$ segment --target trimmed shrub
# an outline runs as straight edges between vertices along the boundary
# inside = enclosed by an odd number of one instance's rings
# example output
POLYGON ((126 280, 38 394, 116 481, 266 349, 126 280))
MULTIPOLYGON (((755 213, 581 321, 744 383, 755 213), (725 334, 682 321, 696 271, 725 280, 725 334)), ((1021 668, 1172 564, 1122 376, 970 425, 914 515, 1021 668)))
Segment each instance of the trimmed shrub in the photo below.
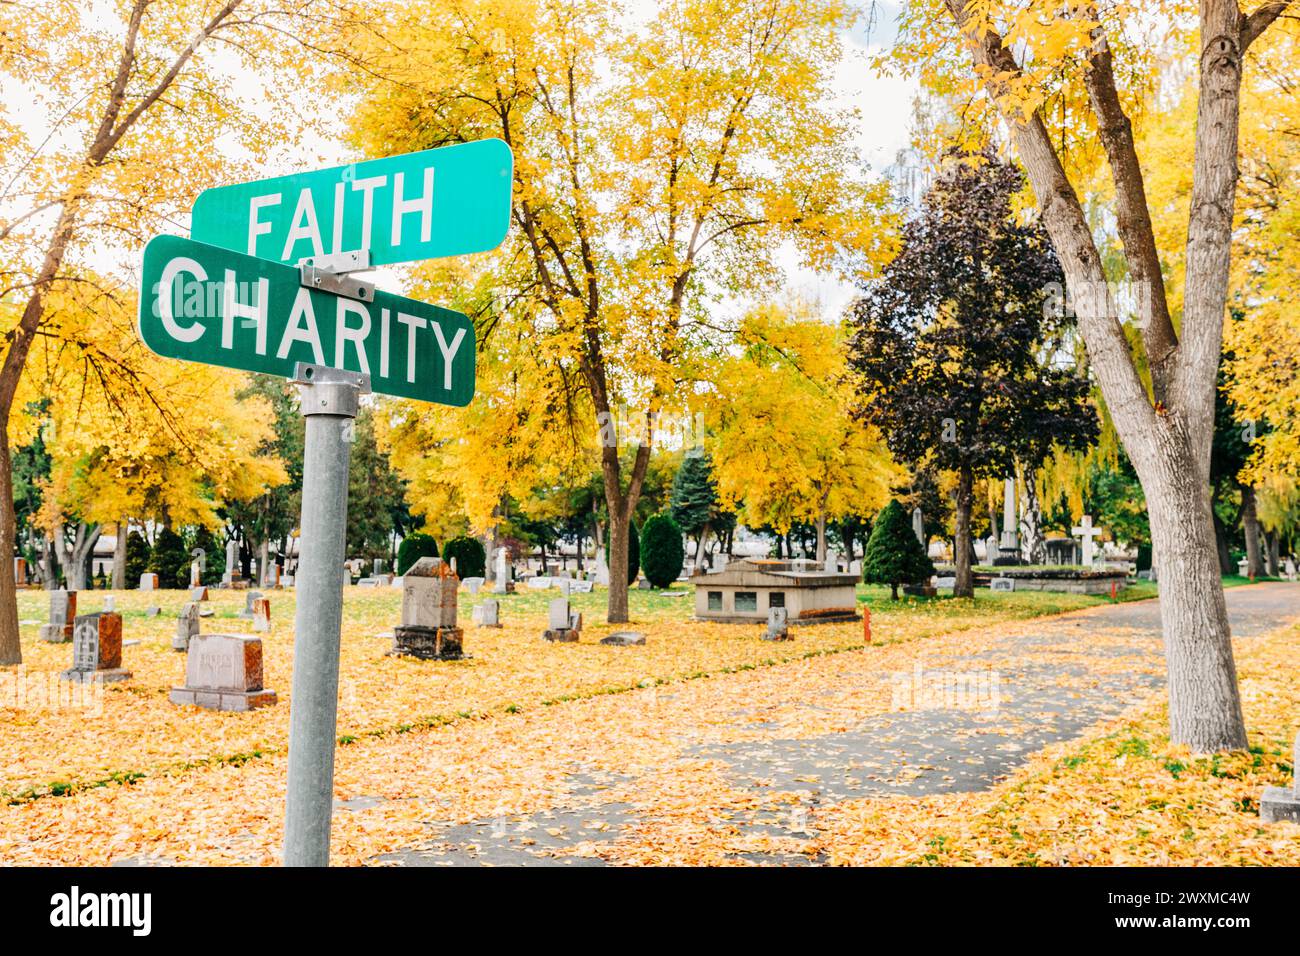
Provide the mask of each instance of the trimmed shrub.
POLYGON ((898 585, 922 582, 934 573, 934 567, 913 531, 908 515, 896 500, 891 500, 877 517, 866 547, 863 563, 863 580, 868 583, 885 584, 890 585, 892 599, 898 600, 898 585))
POLYGON ((415 532, 405 537, 399 545, 397 552, 397 565, 396 572, 398 576, 403 576, 421 557, 439 557, 439 551, 437 541, 431 536, 423 533, 415 532))
POLYGON ((462 579, 469 577, 485 577, 486 554, 482 543, 473 537, 459 536, 448 541, 443 550, 443 558, 448 561, 455 559, 458 576, 462 579))
POLYGON ((681 529, 668 513, 651 516, 642 527, 640 545, 640 562, 648 580, 657 588, 667 588, 678 578, 684 566, 685 553, 681 529))

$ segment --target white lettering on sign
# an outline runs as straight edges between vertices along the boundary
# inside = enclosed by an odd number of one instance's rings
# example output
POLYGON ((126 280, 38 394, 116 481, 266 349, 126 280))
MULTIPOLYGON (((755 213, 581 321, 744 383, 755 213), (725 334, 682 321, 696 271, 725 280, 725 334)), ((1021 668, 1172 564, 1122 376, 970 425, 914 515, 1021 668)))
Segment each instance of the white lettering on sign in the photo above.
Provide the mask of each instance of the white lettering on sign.
POLYGON ((172 288, 175 280, 180 273, 185 272, 191 274, 200 282, 206 281, 207 273, 198 262, 188 257, 177 257, 168 262, 162 273, 157 294, 158 313, 165 329, 172 338, 180 342, 191 343, 198 340, 205 331, 203 325, 196 321, 186 327, 182 326, 176 321, 173 311, 173 299, 172 288))
POLYGON ((257 282, 255 301, 251 304, 239 302, 236 296, 237 288, 236 273, 228 268, 224 273, 223 299, 222 348, 233 349, 233 327, 235 318, 252 319, 256 324, 256 350, 259 355, 266 355, 267 323, 267 312, 269 296, 269 281, 262 277, 257 282))
POLYGON ((372 226, 374 203, 374 190, 387 182, 387 176, 378 176, 354 180, 353 185, 353 191, 361 190, 363 195, 362 230, 361 249, 369 249, 371 245, 372 226))
POLYGON ((413 316, 399 311, 397 316, 398 321, 406 325, 408 330, 407 363, 407 381, 411 383, 415 381, 416 336, 417 329, 425 328, 428 323, 423 317, 413 316))
POLYGON ((396 173, 394 179, 394 189, 391 243, 396 247, 401 245, 403 219, 408 213, 417 212, 421 214, 421 242, 429 242, 431 237, 434 169, 428 166, 423 172, 423 194, 412 200, 405 199, 403 193, 404 174, 400 172, 396 173))
POLYGON ((257 237, 272 232, 272 223, 259 222, 258 213, 262 208, 280 204, 282 197, 280 193, 251 197, 249 205, 249 229, 247 254, 256 256, 257 237))
POLYGON ((371 374, 364 345, 370 331, 371 323, 369 311, 361 303, 341 297, 337 299, 335 347, 335 368, 345 368, 345 343, 351 340, 354 344, 360 371, 367 375, 371 374), (361 321, 360 327, 355 329, 348 326, 347 321, 348 314, 357 315, 361 321))
POLYGON ((313 361, 320 366, 325 364, 323 351, 309 290, 301 287, 297 292, 291 311, 290 318, 277 352, 277 359, 286 359, 294 342, 304 342, 310 345, 313 351, 313 361))
POLYGON ((286 239, 281 259, 291 262, 295 257, 292 252, 299 241, 306 239, 311 242, 311 255, 318 256, 323 255, 323 249, 314 202, 309 189, 303 189, 300 194, 286 239))
POLYGON ((451 363, 463 340, 466 332, 465 328, 458 329, 449 348, 440 324, 434 322, 433 327, 445 363, 444 372, 444 389, 450 391, 452 387, 452 368, 451 363))

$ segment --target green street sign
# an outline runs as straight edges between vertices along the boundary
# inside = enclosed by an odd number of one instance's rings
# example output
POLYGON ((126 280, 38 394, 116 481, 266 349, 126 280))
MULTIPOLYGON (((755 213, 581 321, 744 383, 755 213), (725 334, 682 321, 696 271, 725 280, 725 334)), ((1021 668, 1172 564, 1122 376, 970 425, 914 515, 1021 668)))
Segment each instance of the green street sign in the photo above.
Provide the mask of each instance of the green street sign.
POLYGON ((475 336, 471 321, 461 313, 381 291, 368 292, 363 300, 303 286, 300 269, 172 235, 159 235, 144 250, 139 319, 140 334, 148 347, 161 356, 291 378, 298 361, 369 374, 373 392, 449 405, 465 406, 473 396, 475 377, 475 336))
POLYGON ((191 236, 197 241, 291 265, 307 258, 369 250, 371 266, 474 253, 495 248, 504 240, 510 218, 513 160, 509 146, 499 139, 489 139, 254 182, 211 188, 200 194, 193 206, 191 236))

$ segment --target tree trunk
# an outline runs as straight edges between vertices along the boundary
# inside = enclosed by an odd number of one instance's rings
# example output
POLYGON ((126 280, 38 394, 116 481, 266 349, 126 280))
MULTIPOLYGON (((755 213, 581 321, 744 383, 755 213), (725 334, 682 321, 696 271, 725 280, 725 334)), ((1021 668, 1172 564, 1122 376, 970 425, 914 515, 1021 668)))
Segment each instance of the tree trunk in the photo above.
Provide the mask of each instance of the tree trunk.
MULTIPOLYGON (((0 431, 0 549, 11 559, 15 552, 16 522, 13 493, 12 470, 7 427, 9 404, 4 404, 0 409, 0 416, 4 423, 0 431)), ((16 598, 16 584, 11 570, 0 571, 0 665, 16 665, 22 663, 22 657, 16 598)))
POLYGON ((827 548, 826 531, 827 517, 824 510, 819 513, 816 523, 816 559, 818 563, 824 564, 827 559, 827 548))
POLYGON ((1212 510, 1211 518, 1214 534, 1214 543, 1221 576, 1234 575, 1238 572, 1237 566, 1232 560, 1227 538, 1226 529, 1220 517, 1212 510))
POLYGON ((704 525, 699 532, 695 556, 695 562, 697 567, 701 566, 702 561, 705 549, 705 543, 710 530, 710 523, 707 519, 704 525))
POLYGON ((1253 488, 1244 484, 1241 488, 1242 510, 1242 520, 1245 537, 1248 577, 1257 578, 1265 576, 1266 571, 1261 543, 1260 525, 1257 517, 1255 492, 1253 488))
POLYGON ((1280 533, 1275 531, 1267 535, 1267 549, 1266 564, 1267 574, 1271 577, 1279 577, 1280 563, 1280 533))
POLYGON ((93 553, 94 546, 100 536, 99 524, 89 525, 78 523, 73 545, 66 555, 65 569, 69 590, 87 590, 87 573, 88 559, 93 553))
POLYGON ((1196 753, 1243 749, 1247 746, 1224 596, 1215 554, 1209 485, 1199 480, 1191 449, 1167 448, 1143 482, 1149 512, 1154 549, 1160 554, 1160 581, 1159 598, 1168 671, 1170 727, 1171 740, 1188 745, 1196 753))
POLYGON ((111 588, 115 590, 123 590, 126 586, 126 579, 127 543, 129 532, 129 522, 125 517, 117 522, 111 583, 111 588))
POLYGON ((973 597, 973 578, 971 564, 971 534, 970 530, 973 494, 973 476, 970 467, 963 467, 960 471, 956 500, 956 505, 954 553, 956 569, 954 597, 973 597))
POLYGON ((607 623, 628 623, 628 603, 629 595, 628 580, 629 518, 622 508, 611 508, 608 527, 609 537, 609 576, 607 618, 607 623))

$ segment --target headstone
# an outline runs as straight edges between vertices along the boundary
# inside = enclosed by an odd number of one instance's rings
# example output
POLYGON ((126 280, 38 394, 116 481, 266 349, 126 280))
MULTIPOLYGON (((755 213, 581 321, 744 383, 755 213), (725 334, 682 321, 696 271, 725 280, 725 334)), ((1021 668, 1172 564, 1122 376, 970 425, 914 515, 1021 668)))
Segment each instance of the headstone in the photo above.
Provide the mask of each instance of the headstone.
POLYGON ((190 568, 190 587, 194 588, 202 585, 202 576, 205 569, 206 561, 206 555, 202 548, 196 548, 191 551, 192 560, 190 568))
POLYGON ((943 576, 935 578, 935 587, 938 588, 954 589, 956 585, 956 576, 943 576))
POLYGON ((1002 557, 1007 558, 1019 557, 1018 518, 1016 508, 1016 490, 1015 479, 1009 477, 1004 480, 1004 496, 1003 525, 999 548, 1002 557))
POLYGON ((990 535, 985 541, 985 555, 984 562, 991 565, 998 558, 1000 551, 999 540, 996 535, 990 535))
POLYGON ((345 563, 342 567, 342 583, 344 587, 350 586, 352 583, 352 570, 349 564, 345 563))
POLYGON ((294 575, 291 573, 287 573, 281 576, 281 586, 287 588, 294 587, 295 579, 294 575))
POLYGON ((467 589, 471 595, 476 595, 485 583, 485 577, 468 577, 462 579, 462 583, 467 589))
POLYGON ((653 586, 649 580, 643 576, 637 579, 637 588, 641 590, 652 590, 653 586))
POLYGON ((237 541, 231 539, 226 546, 226 560, 223 578, 223 584, 230 586, 241 577, 240 573, 237 569, 238 563, 238 554, 239 550, 237 541))
POLYGON ((824 570, 828 573, 835 574, 839 572, 839 561, 837 556, 828 554, 824 563, 824 570))
POLYGON ((499 619, 499 602, 494 599, 487 599, 481 604, 475 605, 472 612, 472 619, 474 624, 481 627, 491 627, 498 628, 502 626, 499 619))
POLYGON ((103 610, 106 612, 111 612, 115 611, 115 598, 112 594, 105 596, 103 610))
POLYGON ((1102 529, 1093 527, 1090 515, 1084 515, 1080 525, 1071 529, 1072 534, 1082 538, 1082 565, 1087 566, 1092 566, 1095 558, 1095 549, 1094 538, 1102 533, 1102 529))
POLYGON ((130 678, 132 673, 122 668, 122 617, 114 612, 100 612, 75 617, 73 636, 73 663, 71 669, 61 672, 60 679, 77 682, 111 682, 130 678))
POLYGON ((27 563, 25 558, 21 557, 14 557, 14 579, 16 586, 22 587, 27 585, 27 563))
POLYGON ((499 547, 495 554, 495 579, 492 593, 503 594, 510 593, 513 589, 510 572, 508 553, 506 547, 499 547))
POLYGON ((265 596, 259 591, 249 591, 246 595, 246 605, 243 611, 239 612, 239 617, 245 619, 253 620, 255 602, 265 596))
POLYGON ((993 591, 1005 591, 1009 592, 1014 590, 1014 579, 1003 577, 991 579, 990 588, 993 591))
POLYGON ((576 615, 571 611, 568 599, 562 597, 554 599, 550 603, 548 613, 548 628, 543 635, 544 639, 553 642, 576 642, 579 638, 579 631, 581 627, 581 614, 576 615))
POLYGON ((73 639, 74 621, 76 617, 77 591, 60 590, 50 591, 50 604, 49 623, 41 626, 39 632, 41 640, 51 643, 65 643, 73 639))
POLYGON ((924 527, 923 513, 921 507, 915 507, 912 512, 911 518, 913 531, 923 548, 926 546, 924 527))
POLYGON ((611 646, 636 646, 645 645, 646 641, 645 635, 641 632, 623 631, 613 633, 602 639, 599 644, 611 646))
POLYGON ((140 590, 144 591, 159 590, 159 576, 155 573, 146 572, 141 575, 139 585, 140 590))
POLYGON ((191 588, 189 599, 192 602, 203 602, 209 600, 209 595, 207 587, 200 585, 191 588))
POLYGON ((171 689, 169 699, 173 704, 197 706, 215 710, 246 711, 259 707, 273 705, 277 702, 276 692, 263 688, 263 660, 261 639, 247 635, 209 634, 195 634, 190 640, 187 655, 185 686, 171 689))
POLYGON ((459 580, 449 564, 438 558, 422 557, 404 574, 401 624, 394 631, 394 643, 391 653, 429 660, 455 660, 463 657, 463 631, 457 625, 457 608, 459 580))
POLYGON ((773 607, 769 609, 767 627, 763 635, 763 640, 773 641, 790 640, 788 621, 788 610, 784 607, 773 607))
POLYGON ((155 605, 151 605, 145 609, 145 615, 149 617, 158 617, 161 613, 161 607, 155 605))
POLYGON ((609 570, 605 555, 604 549, 598 546, 596 555, 597 565, 594 578, 596 583, 606 586, 609 584, 609 570))
POLYGON ((574 593, 592 593, 595 582, 588 580, 581 581, 574 581, 570 583, 569 588, 574 593))
POLYGON ((278 588, 280 585, 280 569, 278 564, 273 560, 268 558, 262 571, 261 586, 270 589, 278 588))
POLYGON ((1044 541, 1045 562, 1050 565, 1079 565, 1079 543, 1072 538, 1049 538, 1044 541))
POLYGON ((1260 818, 1262 823, 1270 823, 1286 821, 1300 824, 1300 771, 1295 769, 1300 766, 1300 733, 1297 733, 1293 755, 1293 780, 1291 789, 1280 787, 1266 787, 1260 803, 1260 818))
POLYGON ((552 585, 552 579, 548 577, 535 576, 526 580, 526 585, 529 589, 538 590, 549 589, 552 585))
POLYGON ((270 605, 269 598, 259 596, 253 603, 253 628, 255 632, 270 632, 270 605))
POLYGON ((194 600, 186 603, 178 617, 176 633, 172 642, 173 650, 181 652, 187 651, 192 638, 200 633, 200 604, 194 600))
POLYGON ((377 577, 385 573, 384 561, 380 558, 375 558, 372 562, 372 576, 377 577))

